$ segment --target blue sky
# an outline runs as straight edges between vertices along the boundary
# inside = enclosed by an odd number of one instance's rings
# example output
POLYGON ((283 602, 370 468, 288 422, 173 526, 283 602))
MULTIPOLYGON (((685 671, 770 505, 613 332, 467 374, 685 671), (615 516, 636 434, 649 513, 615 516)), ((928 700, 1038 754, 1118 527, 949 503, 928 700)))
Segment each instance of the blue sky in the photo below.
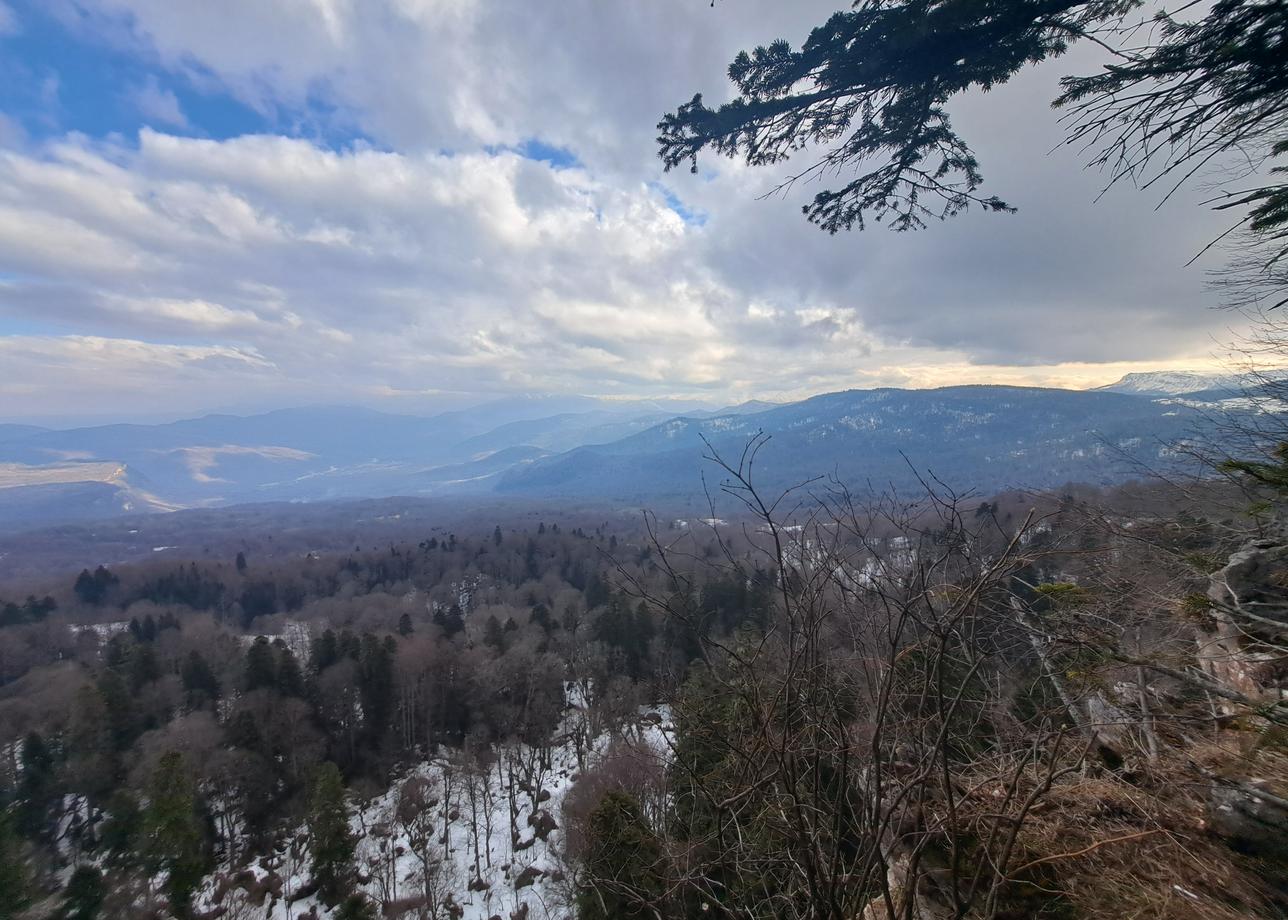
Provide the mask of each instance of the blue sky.
MULTIPOLYGON (((853 386, 1002 382, 1089 386, 1137 369, 1209 365, 1230 318, 1212 313, 1202 263, 1185 263, 1221 227, 1183 195, 1157 213, 1128 191, 1095 204, 1100 181, 1065 150, 1048 105, 1062 71, 1051 68, 953 108, 954 120, 975 143, 990 188, 1021 207, 1017 216, 971 214, 920 234, 821 234, 799 217, 812 187, 773 194, 785 171, 707 157, 699 174, 664 172, 655 152, 656 121, 698 90, 714 101, 729 95, 725 66, 739 50, 781 36, 798 41, 834 9, 836 0, 624 3, 485 0, 0 0, 0 420, 88 417, 111 419, 333 402, 421 412, 524 392, 733 401, 796 397, 853 386)), ((1095 66, 1073 53, 1059 67, 1095 66)))
POLYGON ((0 110, 18 123, 31 138, 41 140, 74 131, 100 138, 115 134, 128 138, 136 137, 140 127, 160 121, 155 110, 149 111, 145 100, 151 95, 173 97, 185 122, 170 126, 183 128, 198 136, 220 138, 280 129, 283 120, 239 102, 212 79, 199 92, 190 80, 169 73, 140 45, 113 41, 94 30, 94 24, 54 3, 7 0, 13 24, 11 32, 0 36, 0 110))

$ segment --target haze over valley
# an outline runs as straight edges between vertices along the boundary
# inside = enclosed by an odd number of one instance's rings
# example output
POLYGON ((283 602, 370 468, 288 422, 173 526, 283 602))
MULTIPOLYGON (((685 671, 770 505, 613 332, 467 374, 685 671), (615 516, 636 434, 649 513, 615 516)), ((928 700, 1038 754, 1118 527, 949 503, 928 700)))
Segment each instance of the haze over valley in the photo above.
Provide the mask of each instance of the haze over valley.
POLYGON ((122 425, 60 430, 15 425, 0 428, 0 499, 5 529, 195 507, 217 507, 249 502, 304 501, 365 497, 484 494, 525 499, 550 498, 620 503, 630 507, 691 505, 702 498, 703 453, 734 455, 757 433, 770 436, 763 453, 762 486, 780 490, 820 475, 879 488, 908 488, 929 472, 958 487, 994 492, 1007 487, 1053 488, 1069 481, 1109 485, 1148 472, 1174 471, 1186 466, 1176 442, 1210 435, 1211 414, 1246 401, 1237 378, 1136 374, 1112 386, 1088 391, 1003 387, 846 391, 781 405, 757 403, 677 414, 657 404, 547 398, 502 401, 427 418, 336 407, 281 410, 257 416, 212 416, 160 425, 122 425))

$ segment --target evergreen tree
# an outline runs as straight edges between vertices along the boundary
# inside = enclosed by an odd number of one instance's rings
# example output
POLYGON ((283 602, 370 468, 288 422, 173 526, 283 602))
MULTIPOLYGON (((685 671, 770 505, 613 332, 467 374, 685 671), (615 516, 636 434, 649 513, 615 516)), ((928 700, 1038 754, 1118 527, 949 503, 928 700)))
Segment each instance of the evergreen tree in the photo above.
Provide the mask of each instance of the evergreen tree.
POLYGON ((236 571, 239 573, 244 573, 247 568, 247 561, 244 552, 239 551, 236 556, 235 563, 236 571))
POLYGON ((0 920, 15 920, 30 902, 30 883, 23 844, 14 827, 13 816, 8 812, 0 808, 0 920))
POLYGON ((220 688, 218 680, 206 659, 195 648, 189 654, 181 667, 181 678, 186 696, 186 702, 189 708, 198 709, 217 701, 220 696, 220 688))
POLYGON ((353 874, 353 860, 356 842, 349 825, 349 817, 343 782, 338 767, 328 760, 317 769, 309 796, 307 820, 315 881, 324 900, 330 905, 335 905, 350 892, 353 874))
POLYGON ((445 637, 449 639, 464 630, 464 617, 459 604, 453 604, 445 611, 440 608, 435 611, 432 618, 434 623, 442 629, 445 637))
POLYGON ((493 538, 494 545, 499 547, 503 540, 502 530, 498 524, 494 529, 493 538))
POLYGON ((345 898, 338 908, 335 915, 336 920, 377 920, 378 915, 375 907, 367 897, 360 893, 354 893, 345 898))
POLYGON ((261 581, 248 584, 240 596, 240 602, 243 614, 243 627, 249 627, 255 618, 262 616, 269 616, 278 612, 278 587, 275 581, 261 581))
POLYGON ((502 625, 495 615, 490 615, 484 623, 482 642, 500 653, 504 651, 505 641, 502 625))
POLYGON ((276 685, 279 691, 285 696, 300 697, 304 696, 304 681, 303 674, 297 659, 290 649, 284 646, 280 651, 277 663, 276 685))
POLYGON ((17 828, 23 835, 34 838, 44 837, 50 801, 55 793, 54 755, 38 732, 31 732, 25 738, 22 747, 21 765, 17 788, 17 828))
POLYGON ((172 751, 162 756, 153 774, 149 790, 149 802, 143 818, 143 830, 145 853, 153 869, 166 871, 166 888, 172 911, 181 918, 189 915, 191 896, 203 876, 207 863, 202 823, 197 808, 196 789, 182 755, 172 751))
POLYGON ((337 641, 337 648, 339 659, 348 658, 356 662, 360 660, 362 652, 362 641, 350 630, 346 629, 341 632, 337 641))
POLYGON ((378 641, 373 634, 364 634, 359 665, 359 687, 364 718, 364 725, 370 744, 377 747, 389 721, 393 706, 394 694, 393 656, 388 646, 378 641))
POLYGON ((245 675, 246 681, 246 689, 250 691, 264 687, 273 687, 277 681, 276 663, 272 648, 267 638, 263 636, 257 636, 247 652, 245 675))
POLYGON ((538 603, 532 606, 529 618, 529 623, 535 623, 544 631, 549 633, 555 624, 553 622, 548 609, 544 604, 538 603))
POLYGON ((102 873, 95 867, 88 865, 80 865, 74 870, 63 893, 63 898, 58 914, 59 920, 93 920, 98 917, 105 895, 102 873))
POLYGON ((137 693, 144 686, 157 680, 161 677, 161 668, 156 652, 152 644, 140 644, 135 646, 130 655, 129 664, 130 685, 132 692, 137 693))
POLYGON ((654 916, 653 908, 657 906, 663 893, 662 850, 659 842, 644 820, 638 801, 627 793, 615 790, 607 793, 589 817, 585 862, 586 879, 577 896, 577 915, 580 920, 619 920, 625 918, 654 916))
MULTIPOLYGON (((820 190, 803 209, 809 221, 832 233, 882 221, 895 230, 922 228, 933 219, 952 217, 975 205, 989 212, 1014 210, 1001 199, 981 193, 982 172, 972 149, 950 121, 947 106, 955 97, 1000 86, 1025 68, 1062 55, 1079 39, 1118 44, 1112 64, 1084 77, 1065 77, 1056 105, 1068 107, 1067 142, 1087 148, 1093 165, 1110 169, 1112 183, 1125 180, 1148 188, 1165 176, 1179 185, 1228 153, 1274 158, 1288 154, 1282 131, 1288 112, 1288 56, 1283 3, 1230 0, 1178 5, 1143 33, 1128 24, 1138 2, 927 0, 865 0, 830 16, 796 49, 783 39, 738 55, 727 70, 738 97, 712 110, 698 93, 658 123, 660 154, 667 170, 687 164, 696 173, 701 152, 744 157, 749 166, 778 166, 801 151, 823 149, 821 160, 795 173, 844 176, 838 188, 820 190)), ((1269 246, 1268 259, 1253 261, 1265 274, 1288 253, 1288 190, 1282 165, 1262 171, 1267 181, 1247 183, 1239 170, 1229 170, 1238 183, 1210 196, 1221 210, 1238 209, 1249 230, 1269 246)))
POLYGON ((119 583, 119 578, 100 564, 92 575, 87 569, 83 570, 77 578, 73 586, 74 593, 84 603, 95 605, 101 605, 105 600, 110 589, 119 583))
POLYGON ((319 673, 337 662, 339 657, 337 637, 333 630, 326 629, 311 650, 311 668, 314 673, 319 673))
POLYGON ((69 785, 96 800, 107 795, 115 785, 119 769, 119 757, 114 744, 106 706, 99 690, 94 685, 84 684, 76 692, 64 744, 69 785))
POLYGON ((127 863, 132 862, 138 847, 138 842, 143 832, 143 814, 136 799, 127 790, 119 790, 112 794, 106 808, 106 819, 102 825, 101 840, 104 849, 117 862, 127 863))
POLYGON ((404 637, 411 636, 414 632, 414 627, 410 616, 406 611, 400 615, 398 623, 397 630, 399 634, 404 637))
POLYGON ((106 712, 106 719, 112 747, 116 751, 126 751, 139 733, 139 717, 133 700, 125 683, 115 671, 108 669, 99 676, 98 690, 106 712))

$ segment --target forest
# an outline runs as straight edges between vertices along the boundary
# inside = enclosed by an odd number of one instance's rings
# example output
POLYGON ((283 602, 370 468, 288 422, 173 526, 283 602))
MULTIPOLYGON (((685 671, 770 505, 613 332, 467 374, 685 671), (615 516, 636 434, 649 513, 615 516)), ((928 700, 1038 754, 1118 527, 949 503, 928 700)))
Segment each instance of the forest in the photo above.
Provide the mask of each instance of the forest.
POLYGON ((1279 727, 1286 716, 1264 689, 1282 678, 1267 609, 1284 573, 1281 548, 1263 538, 1279 496, 1246 471, 1184 485, 1145 481, 1116 489, 859 501, 835 481, 786 515, 763 502, 746 465, 724 464, 724 518, 502 528, 320 554, 295 552, 90 568, 38 583, 0 606, 0 727, 6 807, 1 852, 9 915, 83 917, 490 916, 493 886, 511 885, 514 913, 537 891, 548 914, 580 917, 874 915, 878 909, 985 909, 995 916, 1106 916, 1129 902, 1140 916, 1265 916, 1283 908, 1279 727), (370 854, 369 810, 385 800, 416 863, 370 854), (546 855, 519 886, 519 851, 536 840, 546 855), (509 824, 494 855, 492 815, 509 824), (564 758, 567 789, 552 782, 564 758))

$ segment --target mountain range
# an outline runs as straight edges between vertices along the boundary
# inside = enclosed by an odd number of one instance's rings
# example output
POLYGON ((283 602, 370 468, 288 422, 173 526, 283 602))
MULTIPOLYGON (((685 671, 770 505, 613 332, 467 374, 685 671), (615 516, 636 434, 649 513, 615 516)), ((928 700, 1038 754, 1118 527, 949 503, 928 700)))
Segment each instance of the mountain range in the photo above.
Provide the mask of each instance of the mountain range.
POLYGON ((1172 446, 1204 426, 1207 408, 1220 407, 1219 388, 1209 376, 1172 374, 1129 376, 1113 386, 1087 391, 999 386, 964 386, 925 390, 881 389, 844 391, 784 404, 755 402, 719 409, 651 403, 620 403, 576 397, 508 400, 428 418, 343 407, 287 409, 251 416, 213 415, 161 425, 110 425, 57 431, 28 425, 0 425, 0 529, 14 530, 60 521, 91 520, 131 513, 265 501, 485 493, 501 496, 640 503, 693 501, 721 477, 702 457, 711 450, 735 461, 750 438, 761 432, 770 438, 757 457, 756 482, 774 492, 814 477, 830 477, 855 489, 918 488, 921 477, 932 476, 954 488, 1052 487, 1072 481, 1106 484, 1179 462, 1172 446), (1186 398, 1187 386, 1202 394, 1202 400, 1186 398))

